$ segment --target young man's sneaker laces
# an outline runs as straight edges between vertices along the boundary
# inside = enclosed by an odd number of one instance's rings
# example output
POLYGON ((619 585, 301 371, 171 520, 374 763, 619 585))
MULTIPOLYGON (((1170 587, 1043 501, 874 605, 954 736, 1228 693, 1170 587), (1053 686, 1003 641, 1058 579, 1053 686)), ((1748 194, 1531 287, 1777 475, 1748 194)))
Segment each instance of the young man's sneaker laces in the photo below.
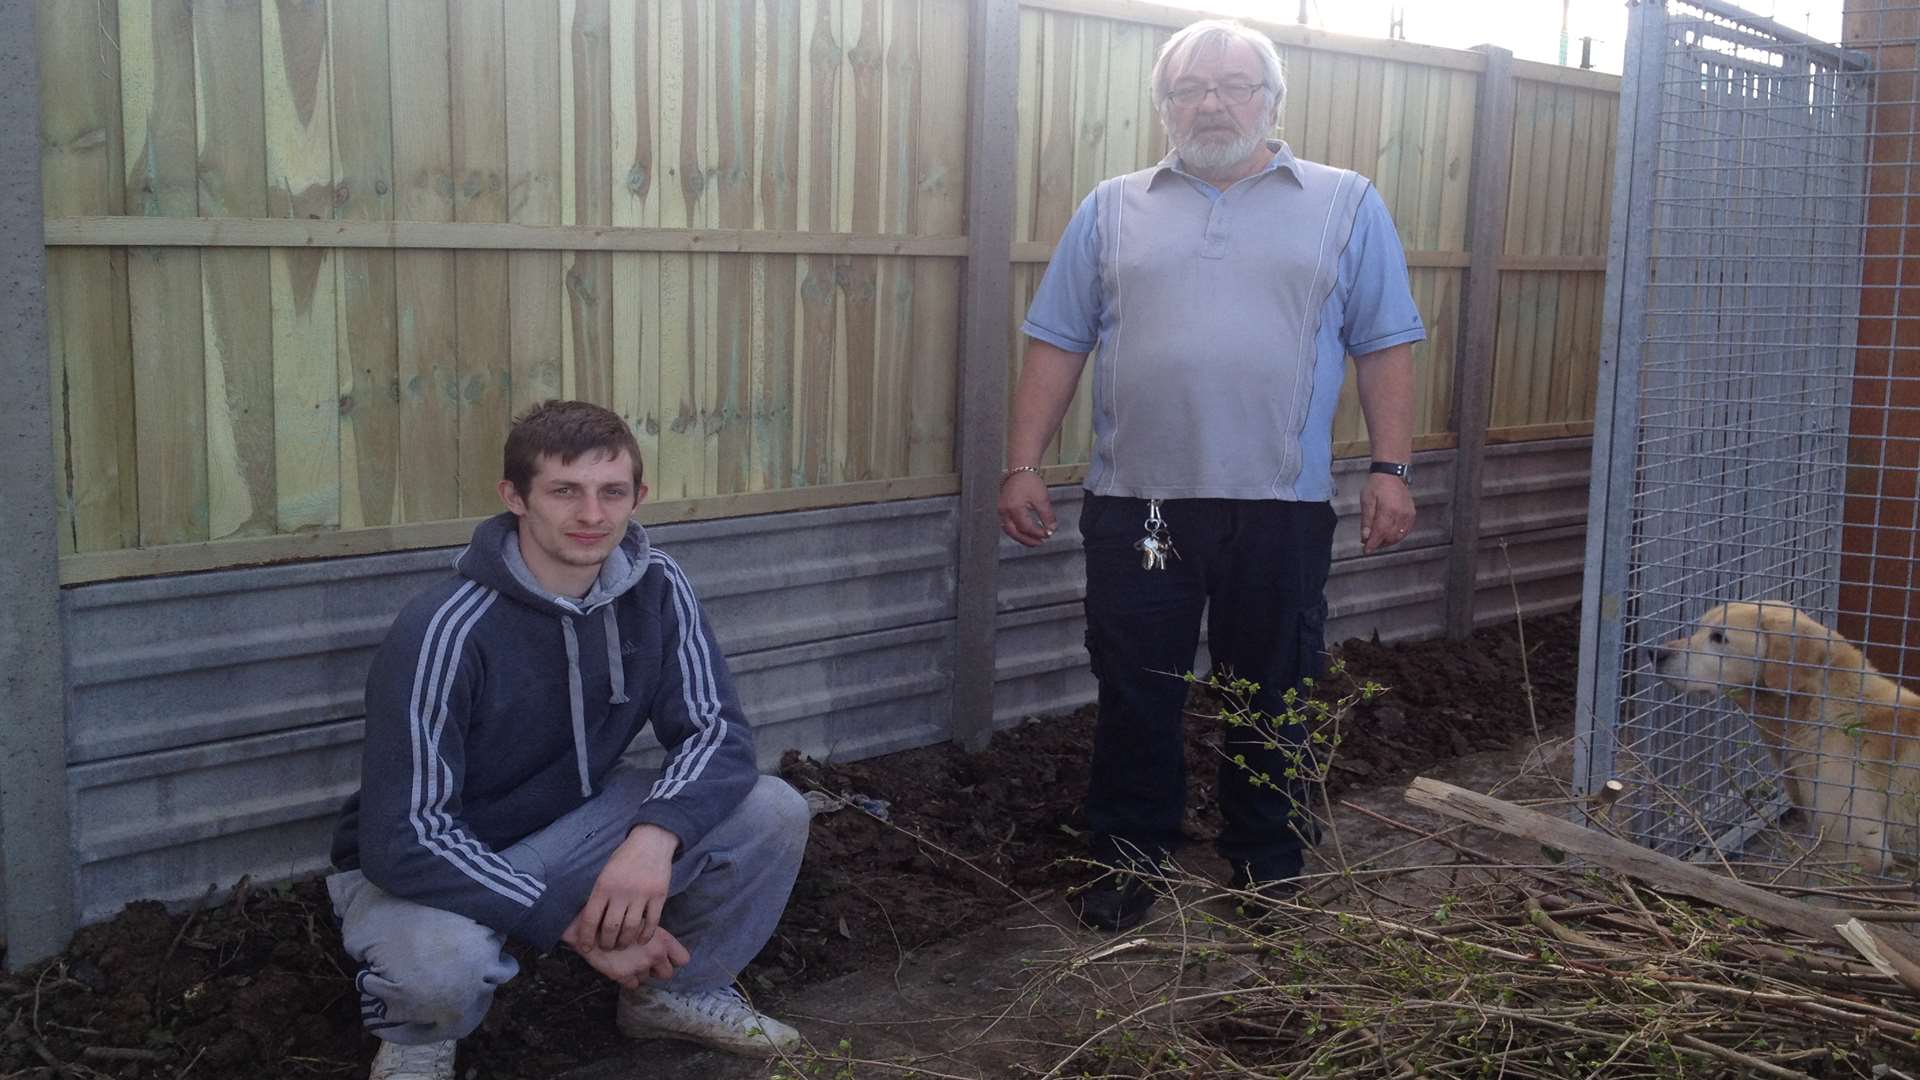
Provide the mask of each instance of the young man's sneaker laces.
POLYGON ((383 1040, 370 1068, 369 1080, 453 1080, 456 1042, 451 1040, 415 1045, 404 1045, 383 1040))
POLYGON ((616 1013, 617 1028, 629 1038, 671 1037, 693 1041, 730 1053, 757 1055, 793 1048, 801 1041, 799 1032, 788 1025, 756 1011, 734 987, 730 986, 715 990, 695 993, 679 993, 651 987, 621 992, 616 1013))

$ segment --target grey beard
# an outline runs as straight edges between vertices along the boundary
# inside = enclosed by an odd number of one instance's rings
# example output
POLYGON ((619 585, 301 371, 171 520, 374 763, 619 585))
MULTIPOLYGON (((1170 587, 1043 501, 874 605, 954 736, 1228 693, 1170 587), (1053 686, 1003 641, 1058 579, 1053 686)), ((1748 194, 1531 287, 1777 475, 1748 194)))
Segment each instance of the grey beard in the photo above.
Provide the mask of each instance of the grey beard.
POLYGON ((1220 172, 1237 165, 1248 158, 1263 141, 1261 134, 1254 133, 1239 137, 1229 142, 1210 142, 1178 146, 1178 152, 1182 163, 1188 171, 1200 174, 1220 172))

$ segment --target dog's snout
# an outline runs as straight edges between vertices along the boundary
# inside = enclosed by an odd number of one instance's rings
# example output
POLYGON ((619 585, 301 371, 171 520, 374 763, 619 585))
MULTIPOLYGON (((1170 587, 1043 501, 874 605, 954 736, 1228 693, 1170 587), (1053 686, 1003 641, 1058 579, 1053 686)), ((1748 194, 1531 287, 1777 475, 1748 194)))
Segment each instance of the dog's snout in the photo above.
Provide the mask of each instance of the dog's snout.
POLYGON ((1645 647, 1653 664, 1656 669, 1671 661, 1675 654, 1673 650, 1664 644, 1655 644, 1645 647))

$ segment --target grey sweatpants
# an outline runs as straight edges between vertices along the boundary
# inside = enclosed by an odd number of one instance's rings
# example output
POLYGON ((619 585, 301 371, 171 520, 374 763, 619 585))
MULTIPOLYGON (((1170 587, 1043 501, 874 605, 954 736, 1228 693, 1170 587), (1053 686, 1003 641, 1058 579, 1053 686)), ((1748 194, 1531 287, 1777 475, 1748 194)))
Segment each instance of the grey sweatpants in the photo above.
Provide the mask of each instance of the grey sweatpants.
MULTIPOLYGON (((518 973, 518 962, 504 950, 505 936, 467 917, 394 897, 354 870, 333 874, 326 881, 347 951, 360 966, 355 978, 364 1025, 380 1037, 396 1043, 417 1044, 460 1038, 479 1026, 497 988, 518 973)), ((695 992, 725 987, 767 942, 783 911, 805 849, 809 816, 805 800, 786 782, 763 775, 732 814, 675 859, 661 923, 688 949, 691 961, 660 986, 677 991, 695 992)), ((601 792, 574 811, 508 850, 514 865, 543 865, 551 876, 562 876, 562 868, 591 868, 595 875, 626 835, 634 810, 660 773, 620 765, 601 792)))

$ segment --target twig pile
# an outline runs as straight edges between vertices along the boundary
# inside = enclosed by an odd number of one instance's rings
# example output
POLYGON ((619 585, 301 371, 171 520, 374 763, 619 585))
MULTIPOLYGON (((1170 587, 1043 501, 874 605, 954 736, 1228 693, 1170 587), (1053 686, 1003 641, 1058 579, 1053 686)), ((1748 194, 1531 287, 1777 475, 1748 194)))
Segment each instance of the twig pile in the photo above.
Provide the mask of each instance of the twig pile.
MULTIPOLYGON (((1628 1077, 1655 1076, 1920 1077, 1920 995, 1843 945, 1797 937, 1757 919, 1639 886, 1625 874, 1553 864, 1519 865, 1466 849, 1444 835, 1410 830, 1454 848, 1464 861, 1445 866, 1349 867, 1324 876, 1293 900, 1271 904, 1263 926, 1221 917, 1223 902, 1256 900, 1197 880, 1170 878, 1165 884, 1189 901, 1132 939, 1087 951, 1044 970, 1031 992, 1097 994, 1104 1026, 1067 1056, 1035 1075, 1157 1077, 1628 1077), (1437 902, 1423 889, 1423 908, 1390 895, 1394 878, 1443 870, 1456 885, 1437 902)), ((1772 887, 1781 897, 1823 891, 1856 904, 1841 913, 1864 922, 1896 923, 1920 918, 1920 902, 1851 887, 1832 889, 1772 887)))

